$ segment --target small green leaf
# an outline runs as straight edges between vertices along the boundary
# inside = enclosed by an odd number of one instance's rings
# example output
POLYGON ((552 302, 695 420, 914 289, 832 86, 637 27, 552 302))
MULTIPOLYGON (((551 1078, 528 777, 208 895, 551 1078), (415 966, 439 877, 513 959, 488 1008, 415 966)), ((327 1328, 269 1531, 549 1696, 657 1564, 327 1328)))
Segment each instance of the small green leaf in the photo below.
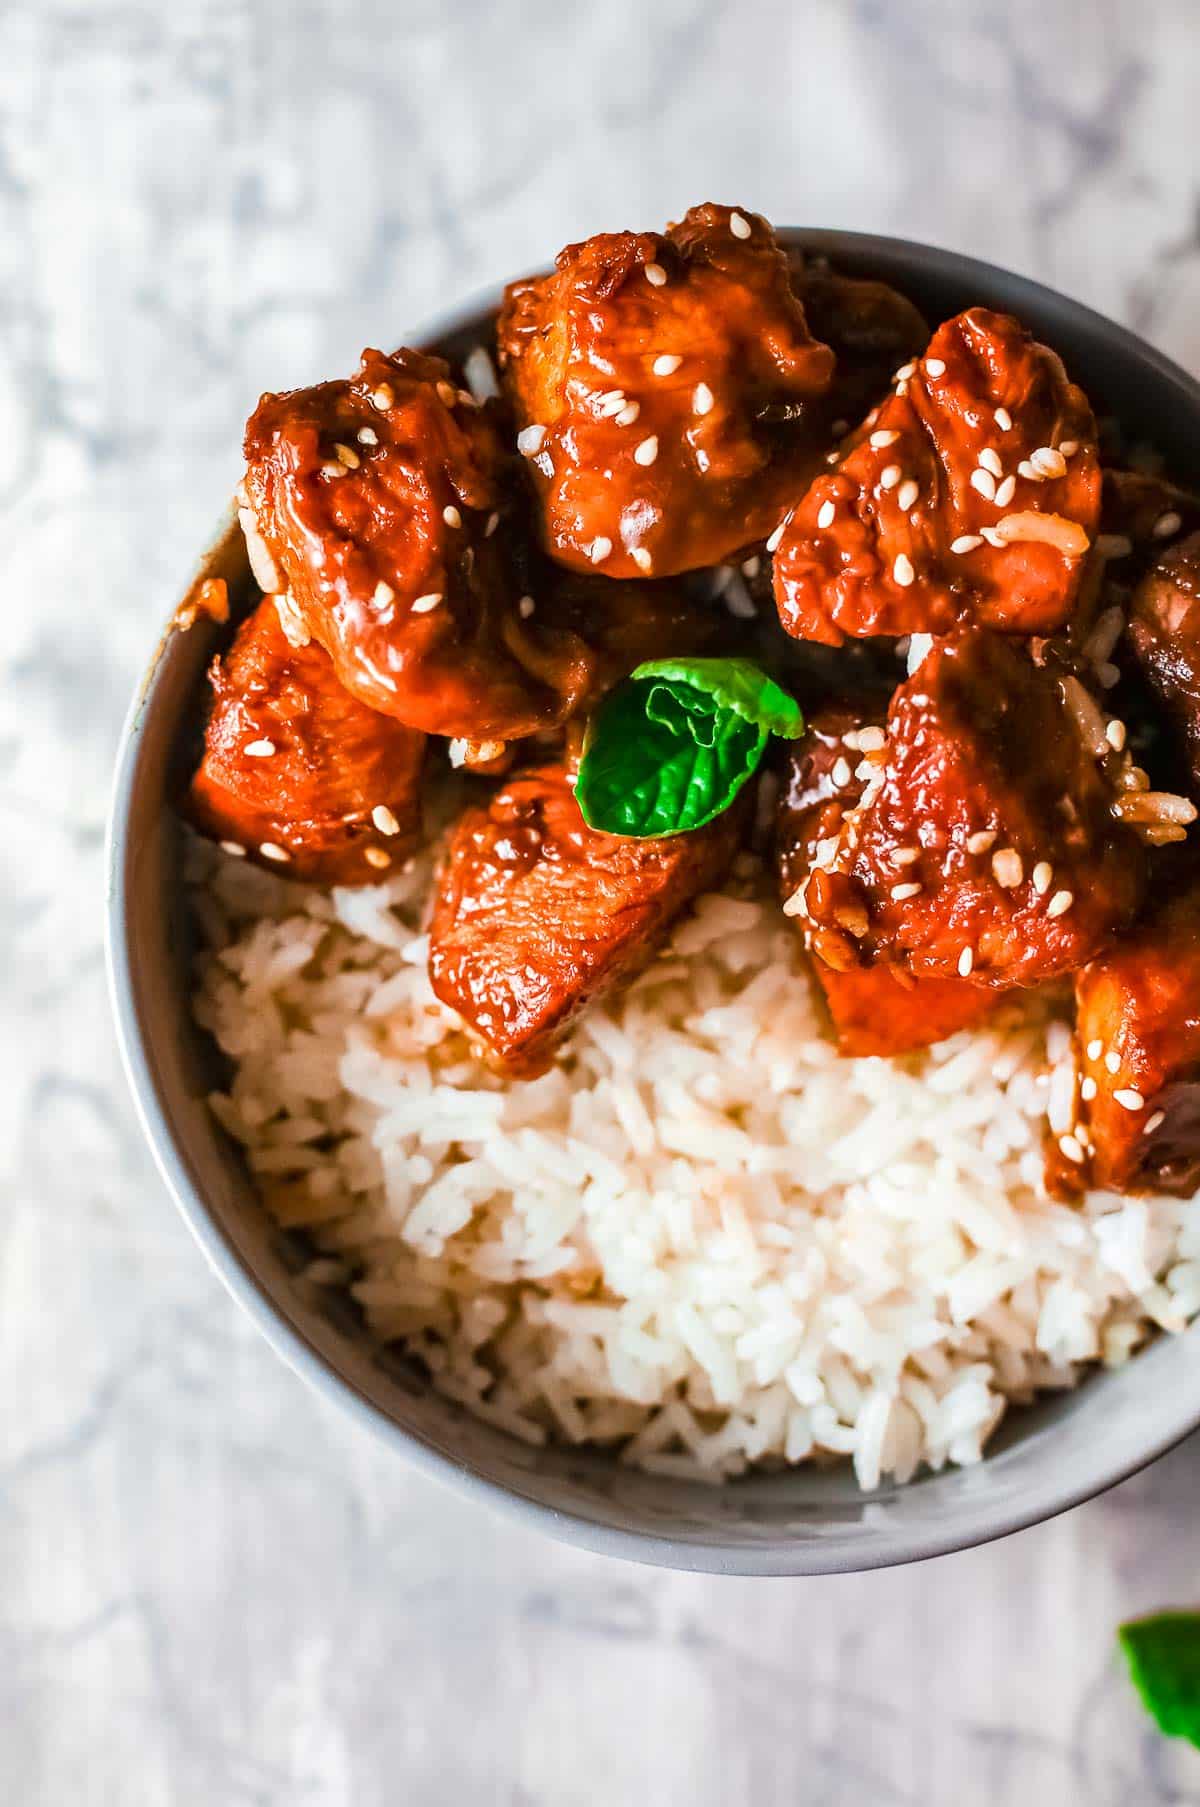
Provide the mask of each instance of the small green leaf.
POLYGON ((1184 1737, 1200 1749, 1200 1612, 1165 1612, 1120 1626, 1117 1637, 1127 1660, 1132 1681, 1144 1705, 1164 1734, 1184 1737))
POLYGON ((803 718, 796 702, 751 661, 743 659, 674 659, 644 664, 604 702, 588 729, 575 794, 586 823, 599 830, 637 838, 671 835, 699 828, 723 812, 757 768, 771 731, 793 737, 803 732, 803 718))

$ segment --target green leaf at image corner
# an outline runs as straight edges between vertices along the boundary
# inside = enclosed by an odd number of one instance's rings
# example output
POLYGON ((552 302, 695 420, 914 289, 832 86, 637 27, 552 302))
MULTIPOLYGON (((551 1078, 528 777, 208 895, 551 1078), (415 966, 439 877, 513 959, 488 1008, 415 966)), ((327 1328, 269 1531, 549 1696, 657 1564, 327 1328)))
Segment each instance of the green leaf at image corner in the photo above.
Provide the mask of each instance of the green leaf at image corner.
POLYGON ((1131 1679, 1147 1711, 1166 1735, 1183 1737, 1200 1749, 1200 1612, 1170 1610, 1124 1624, 1118 1629, 1118 1639, 1127 1662, 1131 1679))

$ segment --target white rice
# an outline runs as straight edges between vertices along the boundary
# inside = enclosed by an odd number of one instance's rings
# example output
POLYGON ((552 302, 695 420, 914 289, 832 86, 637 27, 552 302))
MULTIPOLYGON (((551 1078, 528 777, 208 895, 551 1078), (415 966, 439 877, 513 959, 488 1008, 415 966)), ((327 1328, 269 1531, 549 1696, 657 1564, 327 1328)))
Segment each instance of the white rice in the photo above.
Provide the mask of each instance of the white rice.
POLYGON ((1074 1384, 1090 1362, 1121 1363, 1157 1328, 1180 1330, 1200 1306, 1200 1202, 1094 1194, 1074 1209, 1043 1194, 1041 1143, 1049 1092, 1062 1090, 1067 1037, 1041 1006, 904 1060, 839 1060, 812 992, 796 936, 746 859, 734 895, 706 896, 643 977, 583 1016, 561 1063, 541 1080, 506 1086, 485 1073, 427 983, 422 925, 431 858, 378 887, 321 894, 289 886, 197 843, 191 854, 203 941, 195 1011, 234 1064, 234 1083, 211 1106, 240 1144, 278 1221, 312 1234, 312 1282, 349 1285, 375 1335, 417 1354, 443 1392, 527 1442, 605 1443, 641 1469, 720 1480, 756 1464, 850 1457, 862 1488, 930 1466, 977 1461, 1009 1402, 1074 1384))

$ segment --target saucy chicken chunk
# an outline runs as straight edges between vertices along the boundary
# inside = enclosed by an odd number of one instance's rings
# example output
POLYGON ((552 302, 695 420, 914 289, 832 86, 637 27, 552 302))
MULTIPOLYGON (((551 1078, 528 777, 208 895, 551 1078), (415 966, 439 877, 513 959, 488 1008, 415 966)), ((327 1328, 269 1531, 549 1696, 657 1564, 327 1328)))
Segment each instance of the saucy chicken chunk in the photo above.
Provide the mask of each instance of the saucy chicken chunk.
POLYGON ((1077 1038, 1081 1067, 1081 1105, 1092 1183, 1124 1191, 1155 1190, 1190 1194, 1200 1182, 1200 891, 1194 883, 1159 906, 1116 948, 1085 968, 1077 977, 1077 1038))
POLYGON ((1135 832, 1114 817, 1111 785, 1063 699, 1060 681, 1012 641, 977 629, 934 643, 922 663, 892 699, 877 770, 832 845, 822 846, 802 896, 814 952, 838 970, 888 961, 926 978, 967 977, 984 986, 1025 986, 1078 969, 1132 918, 1141 896, 1144 856, 1135 832))
POLYGON ((434 992, 459 1013, 500 1070, 512 1076, 532 1076, 545 1069, 573 1020, 592 997, 645 964, 686 904, 721 878, 737 847, 741 812, 729 810, 704 829, 663 839, 627 839, 590 830, 582 819, 567 773, 561 766, 546 766, 511 779, 486 805, 468 809, 454 829, 437 887, 430 933, 429 969, 434 992))
POLYGON ((263 398, 247 426, 244 522, 263 588, 286 593, 285 617, 324 645, 343 684, 369 706, 426 732, 484 740, 526 735, 566 718, 588 692, 595 659, 579 637, 531 613, 518 577, 513 544, 516 495, 510 462, 490 413, 454 387, 445 361, 406 350, 389 357, 368 350, 354 378, 263 398))
MULTIPOLYGON (((811 719, 804 739, 789 748, 776 820, 775 853, 780 895, 786 908, 808 877, 814 858, 837 838, 846 815, 858 804, 872 769, 863 756, 883 744, 885 707, 834 706, 811 719)), ((883 964, 838 970, 816 957, 812 963, 835 1029, 840 1053, 846 1056, 893 1056, 928 1046, 983 1020, 994 1008, 994 995, 960 977, 916 979, 906 971, 883 964)))
POLYGON ((1164 553, 1135 589, 1128 624, 1128 636, 1143 677, 1160 706, 1186 761, 1193 787, 1200 790, 1200 533, 1194 533, 1164 553))
POLYGON ((1083 392, 1068 381, 1059 358, 1008 317, 976 307, 944 324, 831 469, 815 477, 784 527, 775 554, 775 594, 783 626, 795 637, 838 645, 845 637, 949 632, 960 621, 1020 634, 1047 634, 1068 621, 1099 516, 1101 488, 1094 419, 1083 392))
POLYGON ((551 274, 509 285, 498 325, 499 354, 520 430, 518 441, 536 490, 543 544, 553 558, 580 570, 596 567, 611 576, 668 575, 713 564, 768 535, 823 446, 806 426, 806 415, 830 388, 835 355, 812 337, 790 283, 788 264, 768 224, 758 215, 710 204, 693 209, 666 233, 604 233, 562 251, 551 274))
POLYGON ((897 372, 919 356, 929 342, 929 326, 913 303, 884 282, 846 276, 822 261, 793 260, 793 284, 803 306, 811 333, 834 352, 836 361, 833 383, 818 408, 827 420, 830 439, 843 437, 851 427, 857 427, 869 409, 884 398, 897 372))
POLYGON ((420 784, 426 736, 362 704, 339 683, 328 655, 314 642, 296 647, 283 632, 274 600, 267 598, 241 626, 226 657, 213 660, 209 675, 213 695, 202 761, 191 782, 186 807, 191 821, 205 834, 289 878, 340 884, 378 883, 388 868, 409 854, 421 838, 420 784))

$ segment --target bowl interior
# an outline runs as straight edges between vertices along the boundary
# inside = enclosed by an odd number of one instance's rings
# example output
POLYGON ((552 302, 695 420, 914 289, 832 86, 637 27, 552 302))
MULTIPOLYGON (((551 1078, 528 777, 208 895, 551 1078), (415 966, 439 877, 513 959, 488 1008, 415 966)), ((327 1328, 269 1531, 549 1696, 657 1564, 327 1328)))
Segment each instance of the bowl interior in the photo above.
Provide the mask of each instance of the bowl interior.
MULTIPOLYGON (((227 633, 203 616, 186 633, 168 630, 136 700, 126 729, 114 803, 109 866, 110 965, 118 1027, 137 1103, 165 1180, 216 1269, 282 1355, 319 1388, 421 1465, 588 1547, 649 1561, 739 1573, 812 1573, 887 1565, 969 1545, 1035 1521, 1093 1494, 1152 1458, 1200 1422, 1200 1339, 1193 1333, 1159 1341, 1120 1372, 1094 1374, 1080 1390, 1010 1412, 981 1467, 931 1474, 863 1496, 845 1468, 752 1476, 716 1487, 636 1474, 604 1454, 528 1448, 435 1394, 402 1360, 370 1343, 349 1306, 315 1296, 296 1282, 304 1251, 272 1226, 256 1202, 240 1156, 209 1114, 204 1100, 219 1070, 214 1050, 192 1024, 187 997, 190 938, 180 879, 180 833, 170 804, 191 753, 202 670, 227 633)), ((935 322, 975 302, 1015 312, 1059 351, 1100 412, 1117 413, 1130 433, 1157 445, 1177 472, 1187 473, 1200 419, 1200 387, 1161 355, 1084 307, 1018 276, 948 253, 895 240, 826 231, 791 231, 783 237, 851 273, 876 275, 905 290, 935 322)), ((236 519, 227 516, 197 573, 225 577, 236 617, 255 595, 236 519)), ((492 294, 427 329, 418 340, 459 356, 477 342, 498 299, 492 294)))

